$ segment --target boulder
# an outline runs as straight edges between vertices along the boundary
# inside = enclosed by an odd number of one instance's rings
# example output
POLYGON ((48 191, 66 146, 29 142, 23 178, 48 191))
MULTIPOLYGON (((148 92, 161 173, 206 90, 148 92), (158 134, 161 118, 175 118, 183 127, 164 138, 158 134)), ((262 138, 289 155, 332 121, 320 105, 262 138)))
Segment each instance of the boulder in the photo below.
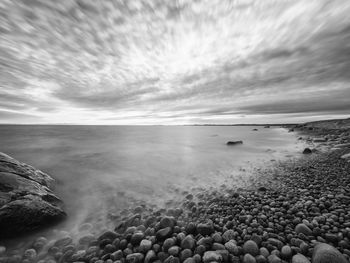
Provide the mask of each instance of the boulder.
POLYGON ((243 141, 229 141, 225 144, 230 145, 236 145, 243 144, 243 141))
POLYGON ((337 249, 332 246, 325 243, 318 243, 315 247, 313 251, 312 260, 313 263, 346 263, 348 262, 344 256, 337 249))
POLYGON ((65 218, 66 214, 63 209, 63 203, 51 190, 55 180, 45 173, 15 159, 3 153, 0 153, 0 236, 14 236, 38 229, 42 227, 59 221, 65 218))

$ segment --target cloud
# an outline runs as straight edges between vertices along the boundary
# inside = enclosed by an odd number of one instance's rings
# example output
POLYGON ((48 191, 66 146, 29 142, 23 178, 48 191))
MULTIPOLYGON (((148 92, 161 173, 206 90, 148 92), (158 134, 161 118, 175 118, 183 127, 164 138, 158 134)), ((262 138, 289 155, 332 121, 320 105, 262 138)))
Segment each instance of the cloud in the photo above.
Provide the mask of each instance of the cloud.
POLYGON ((240 116, 273 115, 284 114, 279 121, 286 120, 294 114, 323 114, 323 116, 346 113, 350 108, 344 98, 349 97, 350 39, 350 3, 340 0, 329 1, 325 0, 278 0, 203 0, 149 1, 143 0, 123 1, 64 0, 60 1, 26 0, 17 1, 3 0, 0 4, 0 9, 3 18, 0 23, 0 79, 0 109, 8 115, 0 115, 0 122, 7 122, 12 115, 15 121, 35 121, 35 115, 40 122, 81 122, 102 123, 107 120, 135 123, 141 120, 152 123, 172 123, 180 120, 203 121, 214 119, 218 121, 239 121, 240 116))

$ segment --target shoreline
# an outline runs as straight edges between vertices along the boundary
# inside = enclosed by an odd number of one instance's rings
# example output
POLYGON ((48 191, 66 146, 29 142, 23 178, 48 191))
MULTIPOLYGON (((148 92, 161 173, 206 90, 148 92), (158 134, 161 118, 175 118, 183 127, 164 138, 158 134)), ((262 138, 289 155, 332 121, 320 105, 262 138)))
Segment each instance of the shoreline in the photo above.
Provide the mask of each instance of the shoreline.
MULTIPOLYGON (((350 188, 350 179, 346 172, 350 170, 350 163, 340 157, 349 152, 348 148, 315 153, 304 158, 278 163, 274 169, 259 172, 261 176, 253 183, 251 190, 240 189, 236 191, 219 189, 213 191, 208 195, 207 191, 194 196, 189 192, 180 208, 154 211, 146 206, 142 206, 131 209, 123 215, 123 222, 118 225, 115 230, 110 229, 98 237, 96 233, 90 234, 91 226, 87 224, 80 226, 80 238, 76 241, 69 237, 69 233, 62 233, 62 238, 49 242, 43 238, 38 238, 33 245, 23 252, 23 258, 17 250, 13 253, 0 251, 0 262, 19 262, 24 258, 25 262, 119 262, 177 262, 195 263, 202 262, 291 262, 293 256, 306 257, 303 262, 311 259, 316 242, 328 243, 339 250, 348 261, 350 256, 350 213, 345 211, 350 205, 350 194, 344 190, 350 188), (315 208, 323 204, 324 209, 319 211, 315 208), (10 253, 8 261, 1 256, 10 253)), ((323 135, 314 130, 301 130, 306 136, 323 135)), ((332 148, 332 140, 326 147, 332 148)))

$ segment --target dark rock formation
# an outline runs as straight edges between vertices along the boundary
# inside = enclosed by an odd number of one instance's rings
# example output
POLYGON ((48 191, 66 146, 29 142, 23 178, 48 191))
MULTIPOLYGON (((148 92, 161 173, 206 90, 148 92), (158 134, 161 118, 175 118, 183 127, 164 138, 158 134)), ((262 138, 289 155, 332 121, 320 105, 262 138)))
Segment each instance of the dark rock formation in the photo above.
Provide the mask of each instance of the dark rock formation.
POLYGON ((303 154, 311 154, 312 152, 313 151, 309 148, 306 148, 303 150, 303 154))
POLYGON ((13 236, 37 229, 41 227, 63 219, 66 215, 62 208, 62 201, 56 196, 52 192, 50 188, 54 181, 50 176, 36 169, 29 165, 20 162, 5 154, 0 153, 0 236, 13 236))
POLYGON ((234 145, 243 144, 243 141, 229 141, 225 144, 230 145, 234 145))

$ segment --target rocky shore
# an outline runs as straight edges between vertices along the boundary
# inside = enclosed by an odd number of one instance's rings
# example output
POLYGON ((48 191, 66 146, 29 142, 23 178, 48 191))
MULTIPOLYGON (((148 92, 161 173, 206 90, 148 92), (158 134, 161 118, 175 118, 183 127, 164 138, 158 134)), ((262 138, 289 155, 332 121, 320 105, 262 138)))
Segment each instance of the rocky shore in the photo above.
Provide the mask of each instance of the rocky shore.
POLYGON ((21 162, 5 154, 0 152, 0 237, 14 236, 37 230, 42 227, 64 219, 66 215, 63 209, 63 203, 52 191, 52 187, 54 183, 54 179, 47 174, 27 164, 21 162))
POLYGON ((17 249, 13 248, 0 247, 0 262, 87 262, 106 263, 143 262, 189 263, 210 262, 277 263, 281 262, 304 263, 349 263, 350 252, 350 160, 342 157, 350 152, 350 133, 348 128, 339 128, 333 129, 312 127, 305 125, 292 128, 300 131, 301 137, 309 142, 312 153, 299 160, 280 163, 272 169, 261 171, 248 189, 236 189, 230 186, 223 186, 219 189, 194 195, 190 193, 185 195, 181 206, 158 210, 142 205, 124 210, 114 229, 107 230, 102 233, 95 233, 93 224, 85 223, 79 227, 79 233, 60 232, 59 236, 53 240, 41 237, 17 249), (313 141, 317 137, 325 140, 313 141))

